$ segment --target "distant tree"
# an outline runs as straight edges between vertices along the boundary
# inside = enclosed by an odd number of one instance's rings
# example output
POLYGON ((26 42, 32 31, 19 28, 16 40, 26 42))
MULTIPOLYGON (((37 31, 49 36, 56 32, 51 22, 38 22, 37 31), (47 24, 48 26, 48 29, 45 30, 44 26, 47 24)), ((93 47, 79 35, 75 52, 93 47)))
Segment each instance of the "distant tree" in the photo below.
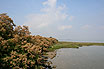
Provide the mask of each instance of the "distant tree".
POLYGON ((53 38, 51 36, 48 38, 53 38))

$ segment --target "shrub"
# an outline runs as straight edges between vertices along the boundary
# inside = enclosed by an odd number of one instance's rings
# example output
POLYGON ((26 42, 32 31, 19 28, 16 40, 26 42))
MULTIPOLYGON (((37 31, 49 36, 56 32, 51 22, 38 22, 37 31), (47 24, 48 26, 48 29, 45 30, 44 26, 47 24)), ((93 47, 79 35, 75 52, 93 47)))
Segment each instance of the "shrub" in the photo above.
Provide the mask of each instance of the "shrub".
POLYGON ((28 27, 29 26, 22 26, 24 27, 18 26, 16 27, 11 18, 5 14, 0 14, 0 58, 1 56, 0 61, 0 67, 1 69, 9 67, 7 68, 18 68, 16 69, 23 68, 23 69, 26 68, 24 69, 30 68, 28 69, 35 68, 42 68, 40 69, 47 67, 46 63, 47 63, 46 59, 45 61, 43 56, 44 52, 47 52, 47 48, 52 47, 50 46, 58 42, 58 40, 55 40, 57 39, 50 37, 52 38, 48 38, 37 35, 37 36, 30 35, 30 33, 28 27))

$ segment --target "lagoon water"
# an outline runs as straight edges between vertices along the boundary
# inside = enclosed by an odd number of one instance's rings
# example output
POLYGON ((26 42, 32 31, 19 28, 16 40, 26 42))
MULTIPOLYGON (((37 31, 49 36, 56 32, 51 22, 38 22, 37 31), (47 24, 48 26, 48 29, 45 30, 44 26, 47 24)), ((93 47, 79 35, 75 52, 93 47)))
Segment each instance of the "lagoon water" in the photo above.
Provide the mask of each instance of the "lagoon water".
POLYGON ((53 64, 51 65, 56 65, 57 66, 56 69, 104 69, 104 46, 83 46, 85 47, 81 47, 77 49, 71 48, 65 48, 59 49, 58 48, 56 57, 51 60, 53 64))

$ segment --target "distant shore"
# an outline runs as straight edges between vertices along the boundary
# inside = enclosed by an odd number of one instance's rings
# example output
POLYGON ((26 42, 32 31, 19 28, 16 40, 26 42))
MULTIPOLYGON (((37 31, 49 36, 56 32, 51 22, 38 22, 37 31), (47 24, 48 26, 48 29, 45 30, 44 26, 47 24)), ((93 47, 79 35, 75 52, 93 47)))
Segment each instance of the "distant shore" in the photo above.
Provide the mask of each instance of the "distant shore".
POLYGON ((61 42, 75 42, 88 43, 104 43, 104 40, 98 40, 94 41, 90 40, 91 41, 79 40, 58 40, 61 42))
POLYGON ((63 41, 59 42, 51 47, 51 48, 48 49, 49 52, 47 52, 47 57, 51 58, 51 59, 55 57, 56 55, 56 50, 62 48, 78 48, 84 46, 104 46, 104 43, 98 43, 84 42, 61 42, 63 41))
POLYGON ((58 42, 58 43, 54 45, 50 48, 47 50, 51 51, 55 51, 56 49, 65 48, 78 48, 84 46, 91 46, 95 45, 100 46, 104 46, 104 43, 97 43, 85 42, 58 42))

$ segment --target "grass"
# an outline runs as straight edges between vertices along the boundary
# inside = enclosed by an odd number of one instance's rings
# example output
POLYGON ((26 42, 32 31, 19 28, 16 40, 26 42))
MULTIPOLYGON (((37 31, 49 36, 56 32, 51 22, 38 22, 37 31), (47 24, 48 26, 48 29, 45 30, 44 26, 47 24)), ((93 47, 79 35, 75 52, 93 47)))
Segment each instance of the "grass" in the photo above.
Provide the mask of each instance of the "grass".
POLYGON ((50 48, 47 50, 52 51, 53 51, 57 49, 64 48, 78 48, 82 46, 91 46, 95 45, 100 46, 104 46, 104 43, 89 43, 77 42, 58 42, 58 43, 54 45, 50 48))

